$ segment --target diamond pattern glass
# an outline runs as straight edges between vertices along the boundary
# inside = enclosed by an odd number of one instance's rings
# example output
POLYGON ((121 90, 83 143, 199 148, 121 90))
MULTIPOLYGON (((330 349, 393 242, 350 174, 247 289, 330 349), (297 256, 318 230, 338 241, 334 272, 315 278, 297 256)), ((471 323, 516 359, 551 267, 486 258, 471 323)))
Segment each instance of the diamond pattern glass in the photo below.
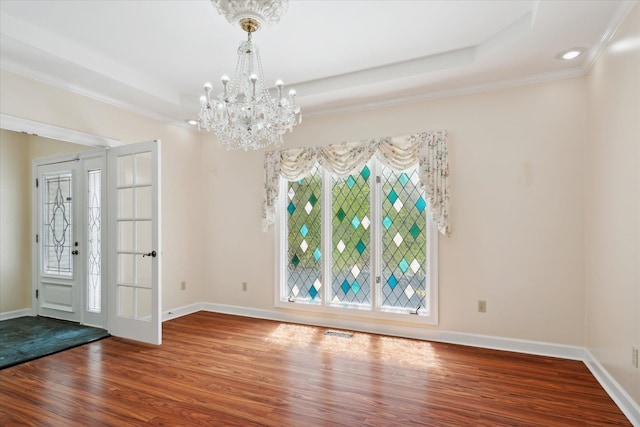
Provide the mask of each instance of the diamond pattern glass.
POLYGON ((381 304, 383 308, 405 308, 416 309, 418 305, 427 306, 428 296, 426 290, 426 204, 423 191, 420 189, 417 168, 402 172, 397 172, 383 166, 382 171, 382 240, 382 283, 381 289, 382 299, 381 304))
POLYGON ((363 223, 361 219, 370 217, 370 168, 366 165, 360 172, 344 177, 333 176, 332 181, 332 247, 334 248, 332 256, 332 276, 331 301, 335 303, 344 304, 370 305, 371 292, 370 245, 371 240, 370 231, 363 223))
POLYGON ((322 272, 321 267, 322 256, 321 251, 321 209, 320 196, 322 187, 320 170, 317 165, 311 173, 297 182, 289 182, 287 195, 289 200, 287 211, 288 233, 288 247, 287 251, 288 267, 286 290, 288 298, 294 298, 300 301, 319 303, 321 299, 322 272))

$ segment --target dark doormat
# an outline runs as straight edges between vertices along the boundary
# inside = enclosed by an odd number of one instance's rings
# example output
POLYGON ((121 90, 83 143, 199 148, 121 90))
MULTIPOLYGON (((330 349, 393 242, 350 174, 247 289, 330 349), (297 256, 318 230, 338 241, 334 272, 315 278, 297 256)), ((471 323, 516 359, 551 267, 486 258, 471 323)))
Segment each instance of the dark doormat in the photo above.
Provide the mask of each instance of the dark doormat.
POLYGON ((2 369, 75 347, 110 336, 106 330, 87 326, 83 326, 76 323, 43 317, 22 317, 18 318, 0 321, 0 369, 2 369))

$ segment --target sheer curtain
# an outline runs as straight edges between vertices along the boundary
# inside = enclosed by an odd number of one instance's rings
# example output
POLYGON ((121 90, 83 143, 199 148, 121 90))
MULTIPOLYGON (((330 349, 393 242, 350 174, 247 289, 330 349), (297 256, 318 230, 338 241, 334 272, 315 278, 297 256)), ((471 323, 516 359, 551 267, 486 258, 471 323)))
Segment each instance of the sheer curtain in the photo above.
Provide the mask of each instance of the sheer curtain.
POLYGON ((430 205, 431 211, 441 233, 448 236, 451 231, 449 220, 449 190, 448 179, 449 173, 446 131, 434 131, 414 134, 400 137, 389 137, 357 142, 346 142, 325 147, 297 148, 265 152, 265 178, 263 216, 263 230, 267 231, 268 227, 274 223, 275 209, 277 203, 280 177, 290 181, 296 181, 307 175, 317 163, 334 174, 344 176, 362 168, 374 155, 385 165, 399 171, 405 170, 418 163, 420 181, 430 205))

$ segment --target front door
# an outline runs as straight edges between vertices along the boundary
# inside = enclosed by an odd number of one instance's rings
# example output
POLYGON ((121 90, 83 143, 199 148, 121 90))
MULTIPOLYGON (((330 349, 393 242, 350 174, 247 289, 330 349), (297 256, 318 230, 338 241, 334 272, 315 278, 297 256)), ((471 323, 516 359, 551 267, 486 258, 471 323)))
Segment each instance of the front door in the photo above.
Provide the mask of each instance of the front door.
POLYGON ((160 195, 159 186, 160 178, 160 140, 143 143, 126 145, 110 149, 108 153, 109 249, 109 283, 108 290, 109 330, 112 335, 155 344, 161 344, 160 285, 160 263, 161 257, 159 217, 160 195))
POLYGON ((37 285, 36 290, 36 307, 38 315, 78 322, 80 321, 80 303, 82 276, 82 264, 79 257, 81 251, 82 233, 79 205, 77 198, 78 161, 72 160, 58 162, 53 164, 37 166, 38 229, 37 234, 39 252, 37 285))

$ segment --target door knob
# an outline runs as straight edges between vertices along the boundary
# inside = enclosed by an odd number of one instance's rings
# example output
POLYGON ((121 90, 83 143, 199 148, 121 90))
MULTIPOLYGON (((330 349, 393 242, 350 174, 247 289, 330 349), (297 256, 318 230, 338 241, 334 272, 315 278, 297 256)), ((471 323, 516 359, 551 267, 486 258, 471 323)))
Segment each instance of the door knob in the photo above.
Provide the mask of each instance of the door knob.
POLYGON ((143 257, 150 256, 152 257, 156 257, 157 253, 154 249, 153 251, 150 252, 142 255, 143 257))

